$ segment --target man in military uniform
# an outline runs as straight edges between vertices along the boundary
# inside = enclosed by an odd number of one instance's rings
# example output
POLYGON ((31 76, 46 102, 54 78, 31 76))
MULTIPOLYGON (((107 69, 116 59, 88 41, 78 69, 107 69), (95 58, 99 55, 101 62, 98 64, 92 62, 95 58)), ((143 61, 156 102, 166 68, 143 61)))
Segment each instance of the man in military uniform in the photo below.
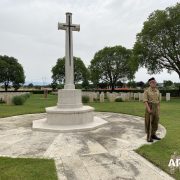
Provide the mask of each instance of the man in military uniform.
POLYGON ((159 117, 160 105, 160 95, 159 91, 156 86, 157 83, 156 82, 155 78, 151 78, 148 80, 149 86, 144 92, 143 102, 144 102, 146 108, 145 113, 145 130, 147 134, 147 141, 149 142, 153 142, 153 139, 159 140, 162 139, 156 136, 156 132, 158 128, 159 117))

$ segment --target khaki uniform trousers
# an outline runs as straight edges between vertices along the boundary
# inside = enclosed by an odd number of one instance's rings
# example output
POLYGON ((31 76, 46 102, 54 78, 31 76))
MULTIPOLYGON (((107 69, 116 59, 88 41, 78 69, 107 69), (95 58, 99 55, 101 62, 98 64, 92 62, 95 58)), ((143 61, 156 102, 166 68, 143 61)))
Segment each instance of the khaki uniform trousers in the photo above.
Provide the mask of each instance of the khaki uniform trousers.
POLYGON ((151 135, 155 135, 158 128, 159 118, 158 108, 158 104, 156 103, 148 103, 150 108, 152 111, 152 113, 149 113, 146 108, 145 115, 145 131, 147 134, 151 133, 151 135), (150 123, 151 120, 151 125, 150 123))

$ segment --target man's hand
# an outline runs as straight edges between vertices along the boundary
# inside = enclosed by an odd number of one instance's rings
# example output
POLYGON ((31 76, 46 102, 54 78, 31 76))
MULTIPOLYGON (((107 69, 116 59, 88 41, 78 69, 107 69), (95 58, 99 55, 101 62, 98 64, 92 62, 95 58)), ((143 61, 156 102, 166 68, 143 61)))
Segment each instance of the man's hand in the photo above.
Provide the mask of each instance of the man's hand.
POLYGON ((152 113, 152 111, 148 106, 147 111, 148 109, 148 113, 152 113))
POLYGON ((146 108, 148 112, 148 113, 152 113, 152 111, 149 106, 147 102, 144 102, 146 108))

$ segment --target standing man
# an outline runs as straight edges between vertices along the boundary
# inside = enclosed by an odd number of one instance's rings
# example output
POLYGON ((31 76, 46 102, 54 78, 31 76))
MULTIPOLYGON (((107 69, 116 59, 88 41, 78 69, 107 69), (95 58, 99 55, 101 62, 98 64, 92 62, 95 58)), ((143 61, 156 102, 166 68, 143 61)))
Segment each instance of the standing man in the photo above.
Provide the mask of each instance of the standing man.
POLYGON ((156 82, 155 78, 151 78, 148 80, 149 86, 146 90, 145 88, 143 101, 144 103, 146 108, 145 113, 145 130, 147 134, 147 141, 149 142, 153 142, 153 139, 159 140, 162 139, 156 136, 156 132, 158 128, 159 117, 160 107, 160 95, 159 91, 156 86, 157 83, 156 82))

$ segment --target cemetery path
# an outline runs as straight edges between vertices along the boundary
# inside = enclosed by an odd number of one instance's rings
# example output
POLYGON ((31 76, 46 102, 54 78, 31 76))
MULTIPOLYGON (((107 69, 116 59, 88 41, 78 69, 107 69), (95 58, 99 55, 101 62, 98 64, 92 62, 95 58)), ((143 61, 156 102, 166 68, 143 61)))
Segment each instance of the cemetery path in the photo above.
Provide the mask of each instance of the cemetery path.
MULTIPOLYGON (((144 129, 144 122, 143 118, 135 116, 115 113, 103 112, 95 112, 95 115, 104 119, 109 122, 105 125, 95 130, 83 132, 69 133, 60 133, 48 132, 32 131, 32 121, 43 118, 47 115, 45 113, 39 114, 32 114, 2 118, 0 120, 0 156, 21 157, 55 158, 55 161, 59 180, 115 180, 113 179, 122 180, 127 179, 148 180, 162 180, 160 179, 172 180, 173 178, 133 151, 142 145, 147 144, 144 129)), ((161 124, 158 131, 158 135, 163 138, 167 132, 161 124)))

